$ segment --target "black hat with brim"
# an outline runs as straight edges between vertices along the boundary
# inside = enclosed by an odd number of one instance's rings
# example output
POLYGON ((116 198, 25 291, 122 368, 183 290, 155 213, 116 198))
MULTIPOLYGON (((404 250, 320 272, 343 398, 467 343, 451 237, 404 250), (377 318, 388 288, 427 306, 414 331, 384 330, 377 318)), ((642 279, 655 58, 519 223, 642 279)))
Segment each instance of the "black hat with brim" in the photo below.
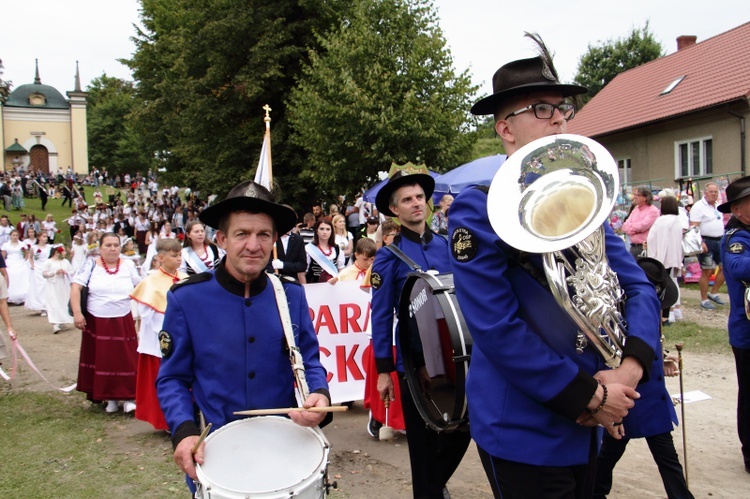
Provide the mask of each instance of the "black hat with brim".
POLYGON ((637 257, 637 263, 645 273, 649 281, 655 286, 657 295, 660 301, 662 310, 673 306, 676 302, 679 296, 679 292, 675 283, 669 275, 669 273, 661 262, 653 258, 645 257, 637 257))
POLYGON ((493 77, 493 94, 478 101, 471 107, 471 113, 475 115, 485 115, 494 114, 508 98, 518 95, 531 92, 557 92, 566 97, 587 93, 588 89, 582 86, 573 84, 563 84, 558 81, 553 70, 544 62, 543 58, 538 56, 533 58, 514 61, 507 64, 498 69, 493 77))
POLYGON ((382 187, 376 196, 376 206, 379 212, 389 216, 397 216, 390 210, 389 203, 392 194, 399 188, 405 185, 410 185, 419 184, 424 190, 426 199, 429 201, 434 191, 435 185, 435 181, 429 174, 417 173, 409 174, 403 170, 399 170, 390 178, 387 184, 382 187))
POLYGON ((750 175, 736 180, 729 185, 726 191, 727 201, 717 207, 718 211, 725 213, 731 213, 731 204, 750 195, 750 175))
POLYGON ((199 215, 199 219, 208 226, 217 229, 221 219, 230 213, 244 211, 252 213, 264 213, 270 216, 274 221, 277 233, 285 234, 295 226, 297 219, 297 215, 292 208, 275 203, 268 189, 252 181, 247 181, 239 184, 230 190, 225 199, 204 209, 199 215))

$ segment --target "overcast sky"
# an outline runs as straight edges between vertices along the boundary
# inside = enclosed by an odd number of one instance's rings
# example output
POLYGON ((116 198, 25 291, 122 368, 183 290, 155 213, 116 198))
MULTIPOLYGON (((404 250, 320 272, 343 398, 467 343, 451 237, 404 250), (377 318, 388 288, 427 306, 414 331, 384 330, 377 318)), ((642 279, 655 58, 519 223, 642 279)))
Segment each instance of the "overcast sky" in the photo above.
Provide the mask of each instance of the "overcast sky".
MULTIPOLYGON (((676 36, 696 34, 699 42, 750 21, 750 9, 746 0, 660 0, 631 0, 627 2, 612 2, 604 0, 531 0, 512 2, 496 0, 435 0, 441 19, 440 23, 458 71, 469 69, 475 83, 481 85, 480 93, 491 93, 491 77, 495 70, 506 62, 535 55, 531 41, 523 37, 523 31, 539 32, 555 55, 555 63, 562 80, 570 82, 575 74, 579 58, 586 52, 588 45, 626 36, 633 27, 642 27, 648 19, 652 32, 668 53, 676 51, 676 36)), ((75 64, 79 61, 82 87, 103 73, 125 79, 132 79, 128 69, 117 62, 117 58, 129 58, 135 48, 130 38, 135 34, 133 25, 138 23, 139 2, 135 0, 36 0, 32 2, 6 2, 2 10, 3 26, 0 30, 0 57, 4 66, 3 79, 12 81, 15 86, 34 81, 34 60, 39 59, 40 79, 63 93, 74 88, 75 64)))

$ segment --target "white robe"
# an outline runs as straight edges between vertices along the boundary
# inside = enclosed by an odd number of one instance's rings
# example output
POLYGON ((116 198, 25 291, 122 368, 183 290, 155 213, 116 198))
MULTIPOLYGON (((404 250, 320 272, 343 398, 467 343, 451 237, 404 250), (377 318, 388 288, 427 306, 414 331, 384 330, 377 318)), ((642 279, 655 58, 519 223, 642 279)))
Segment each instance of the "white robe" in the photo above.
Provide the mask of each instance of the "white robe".
POLYGON ((29 286, 30 270, 22 252, 24 245, 20 242, 13 245, 10 241, 2 245, 2 251, 6 251, 6 265, 9 278, 8 303, 22 304, 25 301, 29 286))
POLYGON ((42 268, 45 281, 45 294, 47 306, 48 321, 53 324, 68 324, 73 323, 73 318, 68 312, 68 304, 70 297, 70 276, 72 273, 72 265, 67 259, 50 258, 44 264, 42 268), (61 269, 64 270, 66 274, 58 274, 57 271, 61 269))
POLYGON ((32 255, 32 259, 29 263, 30 268, 29 285, 26 300, 24 305, 27 309, 39 311, 46 311, 45 280, 42 274, 42 269, 45 263, 49 258, 50 245, 45 245, 44 249, 37 245, 32 245, 31 249, 32 255))

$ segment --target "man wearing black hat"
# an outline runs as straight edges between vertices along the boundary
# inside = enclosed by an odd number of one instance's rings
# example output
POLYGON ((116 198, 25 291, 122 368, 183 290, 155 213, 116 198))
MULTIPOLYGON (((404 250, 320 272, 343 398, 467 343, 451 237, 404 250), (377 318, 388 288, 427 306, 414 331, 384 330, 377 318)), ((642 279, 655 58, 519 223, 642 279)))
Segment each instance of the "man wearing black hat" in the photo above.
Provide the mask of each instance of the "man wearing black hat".
MULTIPOLYGON (((296 215, 292 209, 273 202, 267 189, 253 182, 243 182, 232 189, 226 199, 204 210, 200 215, 201 222, 218 230, 216 240, 227 255, 214 270, 194 275, 174 286, 167 295, 167 305, 163 328, 159 335, 163 359, 157 380, 157 393, 172 434, 175 462, 191 479, 196 479, 195 463, 203 463, 204 448, 202 444, 194 454, 192 450, 200 432, 195 417, 197 407, 214 430, 238 418, 233 413, 241 410, 296 406, 293 375, 283 322, 294 325, 293 337, 302 357, 310 393, 303 407, 328 406, 330 402, 325 370, 319 360, 319 345, 309 314, 304 291, 298 284, 284 282, 282 292, 277 295, 272 277, 264 272, 278 234, 288 232, 296 223, 296 215)), ((290 414, 291 420, 303 426, 317 426, 323 419, 324 413, 304 411, 290 414)))
POLYGON ((750 474, 750 318, 746 296, 747 285, 750 284, 750 177, 743 177, 731 183, 727 189, 727 202, 718 206, 720 212, 733 214, 726 226, 727 230, 720 246, 721 258, 730 300, 730 310, 728 322, 729 339, 735 359, 738 382, 738 408, 737 413, 739 438, 741 443, 745 470, 750 474))
POLYGON ((398 170, 376 196, 376 208, 385 215, 398 218, 401 225, 401 231, 392 244, 378 250, 372 268, 372 341, 378 376, 377 388, 382 399, 394 400, 393 372, 398 372, 410 459, 413 494, 415 498, 443 498, 448 496, 446 484, 459 464, 470 442, 469 431, 458 431, 448 434, 439 434, 429 428, 419 414, 406 383, 397 333, 397 360, 393 360, 393 315, 398 306, 399 297, 408 273, 414 271, 413 262, 425 271, 450 272, 448 243, 446 239, 433 233, 426 224, 427 204, 434 190, 434 180, 430 175, 418 173, 411 174, 398 170), (394 246, 402 251, 406 258, 400 257, 389 247, 394 246))
MULTIPOLYGON (((543 266, 540 255, 518 253, 502 240, 489 221, 486 188, 479 187, 463 190, 452 203, 449 223, 456 295, 474 342, 466 389, 472 433, 495 497, 590 497, 593 487, 593 470, 600 433, 595 425, 603 425, 614 438, 622 438, 622 420, 639 396, 634 388, 648 373, 659 346, 659 306, 655 291, 623 244, 605 223, 606 257, 629 301, 625 313, 629 329, 621 366, 608 371, 593 345, 576 345, 578 328, 557 303, 538 275, 543 266)), ((546 47, 537 35, 530 35, 539 46, 541 56, 515 61, 502 66, 493 76, 493 94, 472 106, 472 114, 494 114, 495 128, 509 156, 536 139, 566 132, 566 122, 575 116, 576 106, 568 98, 588 91, 584 87, 560 83, 546 47)), ((517 211, 506 215, 518 217, 517 211)))

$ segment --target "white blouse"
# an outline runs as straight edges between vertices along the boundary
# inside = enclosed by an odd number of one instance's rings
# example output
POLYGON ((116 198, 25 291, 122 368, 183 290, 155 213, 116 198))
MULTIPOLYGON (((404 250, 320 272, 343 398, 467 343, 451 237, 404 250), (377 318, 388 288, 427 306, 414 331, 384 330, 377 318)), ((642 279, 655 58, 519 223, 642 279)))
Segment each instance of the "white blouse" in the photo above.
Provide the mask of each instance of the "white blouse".
POLYGON ((130 295, 141 278, 133 262, 127 259, 121 258, 118 272, 113 275, 107 273, 103 267, 96 265, 91 273, 91 261, 87 262, 74 276, 73 282, 83 286, 88 285, 89 291, 87 305, 87 309, 92 316, 103 318, 123 317, 131 312, 130 301, 130 295))

